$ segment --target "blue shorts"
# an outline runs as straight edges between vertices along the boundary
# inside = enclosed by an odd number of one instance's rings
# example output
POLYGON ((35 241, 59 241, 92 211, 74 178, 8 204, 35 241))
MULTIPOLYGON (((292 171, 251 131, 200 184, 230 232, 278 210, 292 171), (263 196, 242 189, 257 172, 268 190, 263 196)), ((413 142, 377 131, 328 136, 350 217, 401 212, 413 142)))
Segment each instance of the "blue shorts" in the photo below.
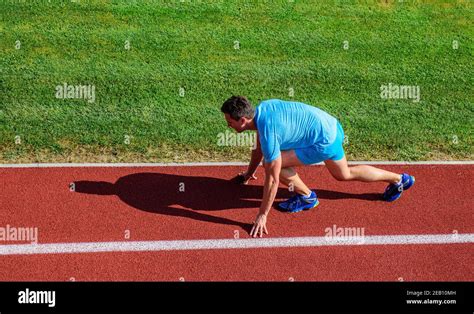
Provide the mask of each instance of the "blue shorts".
POLYGON ((338 121, 337 126, 337 133, 335 141, 331 144, 322 148, 316 144, 312 146, 304 148, 295 149, 296 155, 301 162, 306 165, 318 163, 327 160, 341 160, 345 155, 343 147, 344 133, 342 127, 338 121))

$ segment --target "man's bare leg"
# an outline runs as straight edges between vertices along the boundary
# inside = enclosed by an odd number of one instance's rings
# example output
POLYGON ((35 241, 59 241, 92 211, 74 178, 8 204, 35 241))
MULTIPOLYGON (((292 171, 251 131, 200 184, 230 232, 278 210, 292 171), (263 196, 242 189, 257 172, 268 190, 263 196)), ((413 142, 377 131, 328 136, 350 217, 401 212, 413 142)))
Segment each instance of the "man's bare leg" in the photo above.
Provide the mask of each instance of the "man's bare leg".
POLYGON ((293 167, 285 167, 287 168, 282 168, 280 172, 280 182, 288 187, 293 189, 293 191, 299 194, 303 195, 307 195, 311 193, 310 189, 309 189, 301 179, 296 172, 293 167))
POLYGON ((293 166, 304 166, 298 159, 294 151, 292 150, 290 151, 282 151, 281 153, 282 163, 282 167, 280 173, 280 182, 285 185, 293 189, 293 191, 299 194, 303 195, 307 195, 311 193, 310 189, 308 188, 298 175, 293 166))
POLYGON ((352 180, 366 182, 372 182, 383 181, 389 183, 398 183, 401 179, 401 175, 381 169, 374 167, 366 165, 348 166, 348 164, 345 156, 340 160, 336 161, 332 160, 328 160, 324 161, 326 166, 331 174, 336 180, 341 181, 348 181, 352 180))

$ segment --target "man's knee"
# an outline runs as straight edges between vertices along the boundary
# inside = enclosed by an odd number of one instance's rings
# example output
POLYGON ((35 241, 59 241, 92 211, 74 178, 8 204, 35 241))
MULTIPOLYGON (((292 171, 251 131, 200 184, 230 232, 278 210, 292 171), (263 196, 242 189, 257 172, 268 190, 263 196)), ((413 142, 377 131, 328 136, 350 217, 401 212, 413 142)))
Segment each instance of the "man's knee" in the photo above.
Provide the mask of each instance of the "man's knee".
POLYGON ((296 171, 291 167, 285 167, 287 168, 282 168, 280 171, 280 178, 289 178, 295 175, 296 175, 296 171))
POLYGON ((296 175, 296 171, 294 171, 294 169, 290 167, 286 168, 282 168, 280 171, 280 182, 284 184, 284 185, 288 185, 292 180, 290 179, 296 175))
POLYGON ((353 179, 353 177, 349 168, 345 171, 343 171, 335 173, 332 174, 334 178, 338 181, 349 181, 353 179))

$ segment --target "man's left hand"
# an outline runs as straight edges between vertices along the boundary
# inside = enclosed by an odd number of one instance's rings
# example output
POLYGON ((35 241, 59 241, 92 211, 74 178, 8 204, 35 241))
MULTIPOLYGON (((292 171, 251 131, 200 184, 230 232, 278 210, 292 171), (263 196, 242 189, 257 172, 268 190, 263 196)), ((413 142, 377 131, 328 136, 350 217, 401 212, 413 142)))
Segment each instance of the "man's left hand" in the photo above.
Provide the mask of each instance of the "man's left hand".
POLYGON ((264 214, 258 214, 250 233, 250 236, 255 238, 256 236, 262 237, 263 233, 268 234, 268 232, 266 226, 267 216, 264 214))

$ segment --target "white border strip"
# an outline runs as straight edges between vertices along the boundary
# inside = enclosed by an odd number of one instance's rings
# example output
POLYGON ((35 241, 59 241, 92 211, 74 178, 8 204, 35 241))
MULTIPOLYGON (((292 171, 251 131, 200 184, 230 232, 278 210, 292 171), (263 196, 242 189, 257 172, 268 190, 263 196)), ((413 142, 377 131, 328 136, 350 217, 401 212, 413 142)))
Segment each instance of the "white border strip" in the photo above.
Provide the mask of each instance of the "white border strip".
MULTIPOLYGON (((45 168, 68 167, 155 167, 200 166, 247 166, 249 162, 191 162, 189 163, 41 163, 19 164, 0 164, 0 168, 45 168)), ((349 161, 348 163, 352 165, 364 164, 367 165, 473 165, 474 161, 467 160, 465 161, 412 161, 414 162, 406 161, 349 161)), ((323 163, 319 163, 315 165, 323 165, 323 163)))
POLYGON ((474 243, 474 234, 432 234, 430 235, 386 235, 340 238, 336 237, 312 237, 241 239, 180 240, 170 241, 96 242, 70 243, 30 244, 4 245, 0 245, 0 255, 15 255, 58 254, 83 253, 120 252, 165 251, 196 250, 233 249, 279 248, 314 247, 337 246, 370 245, 400 245, 433 244, 474 243))

